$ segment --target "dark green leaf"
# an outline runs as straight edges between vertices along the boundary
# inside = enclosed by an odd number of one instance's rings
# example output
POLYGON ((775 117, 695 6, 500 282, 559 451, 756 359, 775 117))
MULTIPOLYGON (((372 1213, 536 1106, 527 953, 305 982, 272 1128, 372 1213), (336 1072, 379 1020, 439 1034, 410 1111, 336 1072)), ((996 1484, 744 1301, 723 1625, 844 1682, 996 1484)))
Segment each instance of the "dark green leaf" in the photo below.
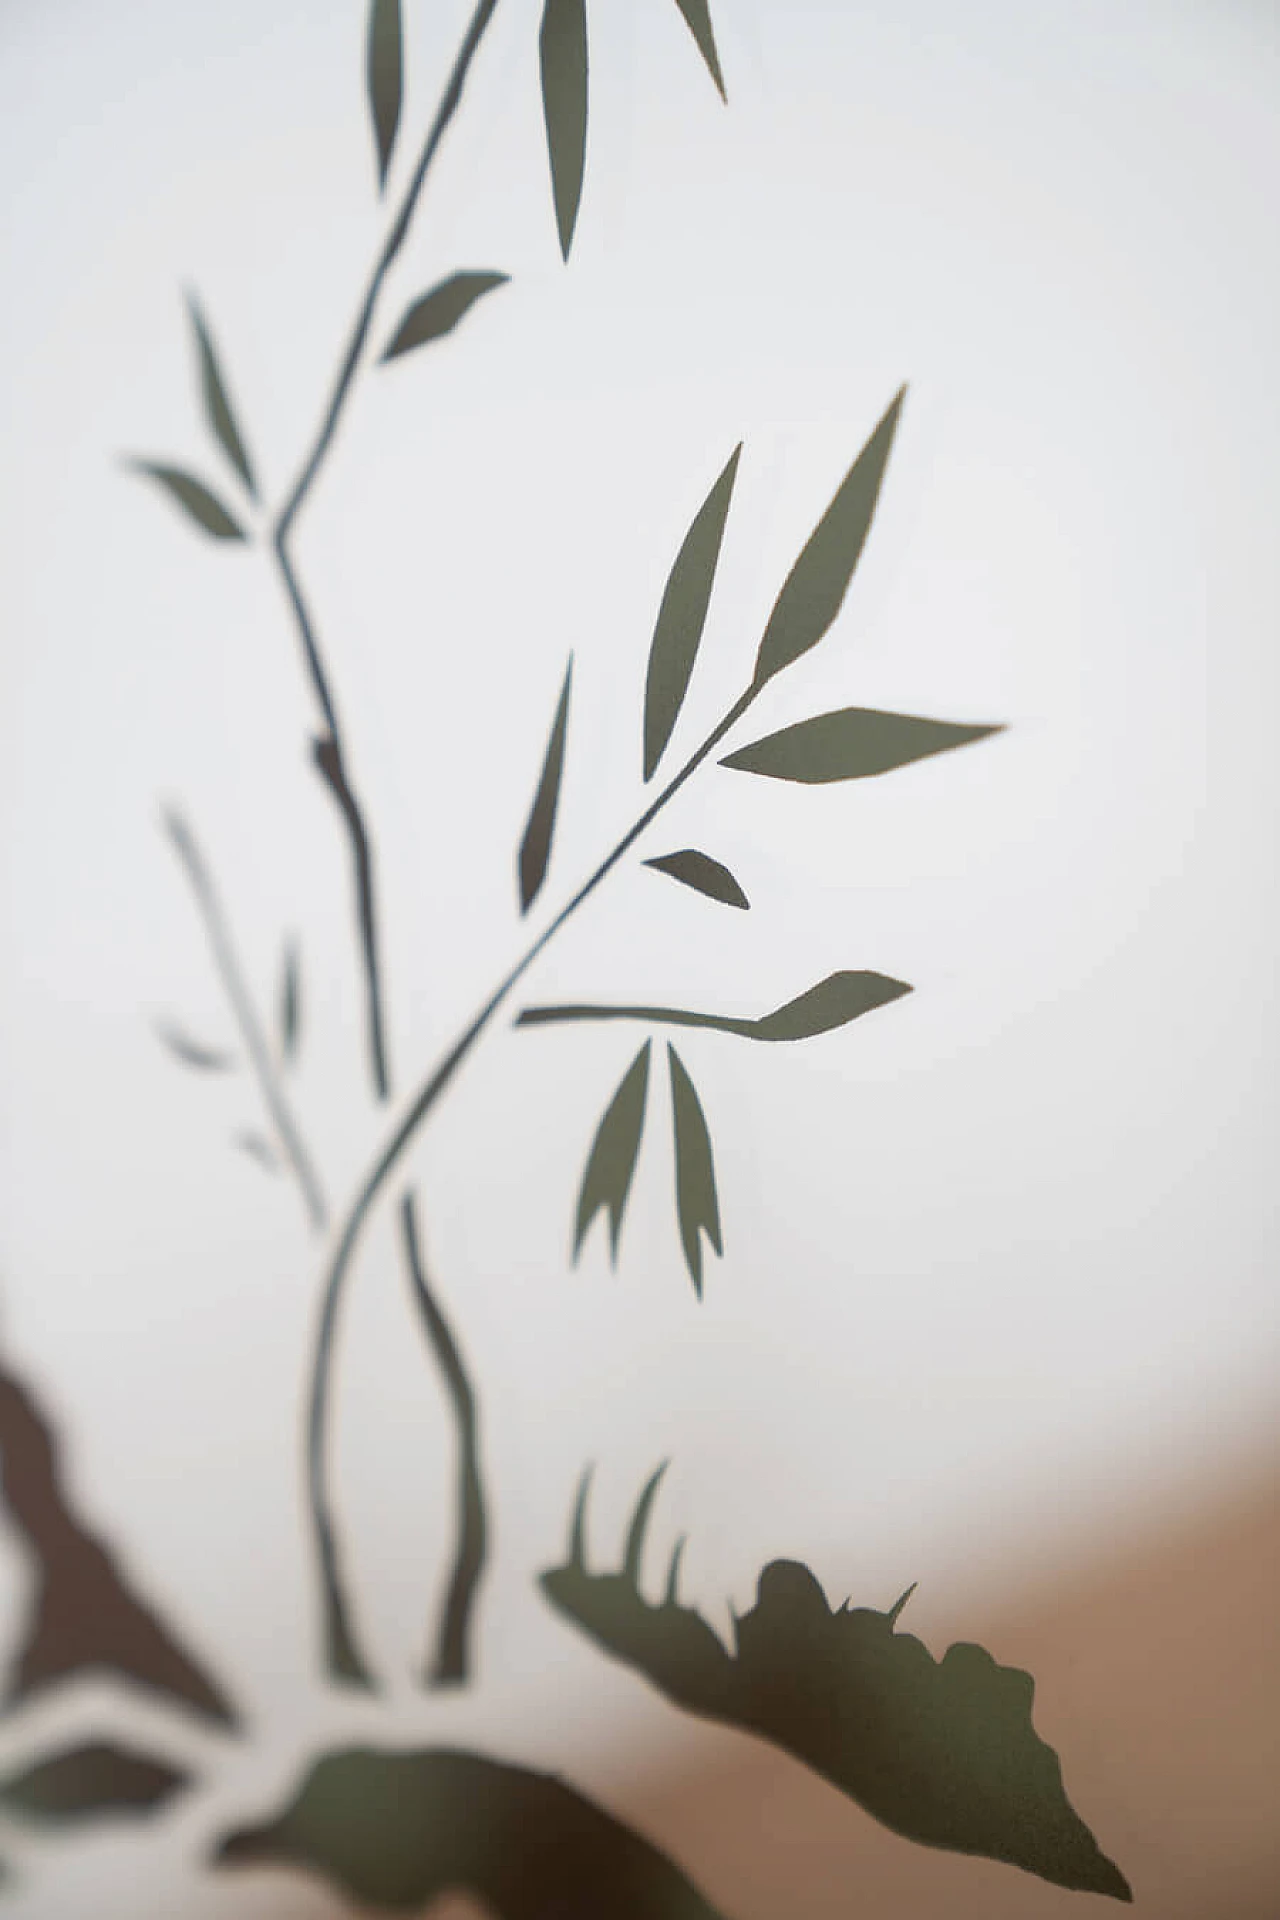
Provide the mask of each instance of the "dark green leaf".
POLYGON ((246 533, 213 493, 201 482, 185 472, 169 465, 135 459, 129 463, 134 470, 156 481, 205 532, 220 540, 243 541, 246 533))
POLYGON ((541 84, 556 218, 562 256, 568 260, 583 186, 588 105, 588 57, 585 0, 546 0, 540 35, 541 84))
POLYGON ((190 1782, 187 1774, 167 1764, 112 1744, 97 1742, 73 1748, 0 1781, 0 1805, 19 1817, 35 1821, 66 1823, 129 1811, 157 1809, 190 1782))
POLYGON ((611 1258, 615 1265, 623 1215, 639 1151, 646 1105, 651 1043, 647 1040, 625 1075, 603 1117, 592 1144, 578 1199, 573 1248, 575 1262, 595 1215, 603 1208, 608 1214, 611 1258))
POLYGON ((669 739, 689 684, 705 624, 741 450, 740 443, 711 489, 690 526, 668 577, 652 640, 647 671, 644 723, 644 779, 651 779, 669 739))
POLYGON ((419 1913, 445 1893, 470 1895, 502 1920, 696 1920, 718 1920, 714 1911, 685 1877, 651 1845, 556 1777, 457 1750, 381 1751, 355 1748, 326 1754, 312 1765, 288 1808, 270 1824, 230 1834, 216 1850, 220 1865, 300 1867, 322 1877, 354 1904, 419 1913))
POLYGON ((874 776, 984 738, 1002 730, 999 726, 958 724, 874 710, 849 708, 821 715, 771 734, 722 759, 724 766, 777 779, 810 784, 819 784, 874 776))
POLYGON ((753 684, 758 688, 818 643, 831 626, 839 611, 868 534, 905 395, 901 389, 852 466, 793 567, 773 607, 757 657, 753 684))
POLYGON ((250 497, 257 500, 257 488, 248 453, 236 422, 209 329, 194 295, 188 295, 188 309, 196 340, 200 369, 202 397, 207 420, 215 436, 242 480, 250 497))
POLYGON ((723 865, 696 849, 684 849, 673 853, 647 860, 643 864, 666 874, 717 901, 741 909, 749 909, 750 902, 732 873, 723 865))
POLYGON ((708 4, 708 0, 675 0, 692 33, 722 99, 727 98, 714 37, 708 4))
POLYGON ((912 991, 907 983, 869 971, 841 971, 832 975, 775 1011, 755 1020, 697 1013, 687 1010, 645 1005, 619 1006, 567 1005, 530 1008, 521 1012, 515 1024, 536 1025, 569 1021, 626 1019, 719 1030, 755 1040, 790 1041, 809 1038, 837 1028, 912 991))
POLYGON ((158 1037, 174 1056, 185 1065, 202 1071, 223 1072, 232 1069, 236 1063, 234 1055, 224 1050, 208 1047, 192 1039, 172 1023, 156 1021, 154 1029, 158 1037))
POLYGON ((367 45, 367 82, 369 102, 377 149, 379 187, 384 187, 398 128, 402 102, 402 26, 399 0, 372 0, 367 45))
POLYGON ((573 662, 571 655, 549 739, 541 775, 518 856, 518 877, 522 914, 528 910, 544 882, 549 862, 562 775, 573 662))
POLYGON ((683 1250, 697 1297, 702 1296, 702 1257, 701 1235, 704 1231, 717 1256, 723 1253, 711 1141, 696 1090, 673 1046, 668 1046, 673 1110, 677 1214, 683 1250))
MULTIPOLYGON (((735 1651, 728 1653, 699 1613, 678 1603, 673 1572, 664 1602, 654 1607, 639 1592, 640 1557, 633 1520, 620 1573, 592 1574, 584 1564, 584 1517, 580 1500, 566 1564, 542 1575, 542 1587, 552 1603, 609 1654, 638 1670, 680 1707, 763 1737, 804 1762, 894 1831, 923 1844, 1009 1862, 1058 1885, 1131 1900, 1130 1888, 1066 1799, 1058 1757, 1032 1726, 1033 1680, 1021 1670, 1001 1667, 978 1645, 954 1644, 938 1662, 920 1640, 894 1629, 909 1592, 887 1611, 830 1607, 810 1569, 795 1561, 774 1561, 760 1575, 756 1606, 734 1624, 735 1651)), ((652 1501, 652 1481, 641 1501, 652 1501)))
POLYGON ((385 362, 450 333, 476 302, 486 294, 509 281, 509 276, 499 272, 467 271, 454 274, 434 287, 410 307, 381 359, 385 362))
POLYGON ((278 1015, 280 1052, 283 1060, 287 1062, 296 1058, 301 1028, 301 964, 299 951, 296 941, 290 939, 285 946, 282 962, 278 1015))

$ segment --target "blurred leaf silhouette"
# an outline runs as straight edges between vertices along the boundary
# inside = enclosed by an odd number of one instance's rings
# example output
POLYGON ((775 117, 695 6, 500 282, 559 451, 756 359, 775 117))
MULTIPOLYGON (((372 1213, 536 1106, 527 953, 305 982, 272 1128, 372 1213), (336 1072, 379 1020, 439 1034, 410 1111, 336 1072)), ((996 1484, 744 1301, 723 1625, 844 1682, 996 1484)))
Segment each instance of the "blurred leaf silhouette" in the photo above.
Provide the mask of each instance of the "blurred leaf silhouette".
POLYGON ((642 864, 668 875, 685 885, 719 902, 741 909, 749 909, 750 902, 734 876, 725 866, 696 849, 687 848, 670 854, 648 859, 642 864))
POLYGON ((756 1020, 714 1015, 673 1008, 641 1005, 623 1006, 567 1005, 527 1008, 518 1015, 516 1025, 537 1025, 586 1020, 592 1021, 624 1019, 717 1030, 756 1040, 771 1042, 793 1041, 813 1037, 842 1026, 911 992, 908 984, 871 971, 841 971, 830 976, 785 1005, 756 1020))
POLYGON ((47 1684, 86 1669, 103 1669, 125 1675, 231 1728, 238 1718, 222 1692, 180 1645, 156 1613, 138 1598, 112 1556, 75 1515, 63 1490, 57 1434, 31 1391, 0 1366, 0 1484, 7 1516, 35 1562, 35 1586, 30 1624, 7 1680, 6 1704, 11 1706, 47 1684))
POLYGON ((647 1040, 627 1071, 601 1121, 589 1154, 577 1204, 573 1249, 575 1263, 595 1215, 604 1208, 608 1216, 611 1260, 616 1263, 622 1220, 640 1146, 646 1103, 652 1041, 647 1040))
POLYGON ((301 960, 300 951, 296 941, 290 939, 285 945, 282 958, 278 1010, 279 1047, 281 1059, 287 1063, 296 1058, 301 1034, 301 960))
POLYGON ((257 499, 257 487, 249 457, 235 419, 212 339, 201 309, 194 295, 189 293, 187 303, 198 352, 203 403, 210 428, 240 477, 251 499, 257 499))
POLYGON ((719 60, 707 0, 676 0, 677 5, 692 33, 722 99, 727 97, 719 60))
POLYGON ((992 725, 966 725, 860 708, 849 708, 818 716, 770 734, 722 759, 722 766, 788 781, 817 784, 871 777, 991 736, 1002 729, 992 725))
POLYGON ((465 271, 456 273, 439 283, 416 301, 406 313, 381 359, 386 362, 450 333, 481 298, 509 281, 508 274, 490 271, 465 271))
POLYGON ((644 718, 644 781, 651 779, 668 742, 688 688, 706 620, 741 450, 739 443, 690 525, 669 575, 656 622, 648 660, 644 718))
POLYGON ((245 1129, 233 1136, 234 1144, 251 1158, 265 1171, 276 1175, 280 1170, 280 1161, 278 1155, 267 1138, 262 1134, 253 1130, 245 1129))
POLYGON ((156 1021, 153 1026, 157 1036, 169 1051, 184 1065, 204 1072, 223 1072, 231 1070, 236 1064, 235 1056, 227 1050, 209 1047, 194 1040, 170 1021, 156 1021))
POLYGON ((905 388, 898 393, 854 463, 797 559, 774 604, 757 656, 754 683, 758 688, 821 641, 839 612, 870 528, 905 395, 905 388))
POLYGON ((377 151, 379 189, 384 188, 398 129, 402 102, 402 30, 400 0, 372 0, 369 21, 366 70, 368 97, 377 151))
POLYGON ((588 57, 585 0, 546 0, 540 32, 540 54, 542 95, 556 219, 562 255, 567 261, 577 220, 583 182, 588 110, 588 57))
POLYGON ((170 465, 138 459, 128 462, 133 470, 156 481, 199 527, 214 538, 226 541, 244 541, 246 537, 244 530, 209 488, 188 473, 170 465))
POLYGON ((571 656, 566 672, 547 747, 539 782, 518 855, 518 874, 521 911, 526 912, 541 889, 549 863, 562 775, 573 664, 571 656))
POLYGON ((66 1824, 133 1811, 158 1811, 190 1782, 190 1776, 167 1763, 105 1741, 80 1745, 0 1780, 0 1804, 6 1812, 31 1821, 66 1824))
POLYGON ((269 1825, 233 1832, 221 1842, 215 1858, 225 1865, 290 1864, 322 1876, 355 1902, 389 1910, 416 1910, 447 1891, 470 1893, 492 1907, 499 1920, 669 1920, 717 1920, 714 1911, 679 1870, 647 1842, 554 1777, 454 1749, 398 1752, 350 1749, 325 1755, 314 1764, 286 1811, 269 1825))
POLYGON ((541 1577, 550 1602, 610 1654, 637 1669, 681 1708, 756 1733, 803 1761, 892 1829, 922 1844, 1000 1859, 1062 1886, 1132 1900, 1126 1880, 1105 1856, 1066 1798, 1058 1758, 1032 1727, 1033 1682, 1027 1673, 999 1666, 981 1647, 958 1642, 937 1662, 918 1638, 894 1630, 912 1588, 888 1612, 830 1607, 814 1575, 799 1562, 775 1560, 760 1573, 756 1606, 734 1624, 735 1650, 730 1654, 698 1613, 678 1603, 674 1563, 663 1602, 653 1607, 638 1590, 644 1537, 659 1474, 647 1484, 634 1513, 619 1574, 592 1574, 586 1567, 584 1479, 573 1518, 568 1561, 541 1577))
POLYGON ((673 1046, 668 1045, 673 1114, 677 1215, 683 1251, 697 1296, 702 1297, 702 1251, 701 1236, 703 1232, 717 1255, 723 1254, 712 1147, 704 1115, 695 1087, 673 1046))

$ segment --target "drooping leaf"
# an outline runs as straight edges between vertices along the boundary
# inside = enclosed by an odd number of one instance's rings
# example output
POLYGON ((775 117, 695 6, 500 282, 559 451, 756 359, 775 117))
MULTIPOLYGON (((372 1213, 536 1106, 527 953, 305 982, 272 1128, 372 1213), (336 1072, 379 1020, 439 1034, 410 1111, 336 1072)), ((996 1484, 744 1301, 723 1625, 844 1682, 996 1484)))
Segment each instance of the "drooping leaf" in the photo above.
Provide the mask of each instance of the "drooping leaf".
POLYGON ((568 259, 579 208, 584 172, 588 106, 588 56, 585 0, 546 0, 540 32, 540 59, 543 104, 558 235, 564 260, 568 259))
POLYGON ((651 779, 668 742, 688 688, 706 620, 741 450, 740 442, 711 489, 690 526, 669 575, 654 630, 648 662, 644 720, 644 780, 651 779))
POLYGON ((579 1195, 575 1222, 573 1257, 576 1262, 585 1237, 597 1213, 603 1208, 608 1214, 611 1260, 616 1263, 622 1220, 639 1151, 646 1105, 652 1041, 646 1041, 622 1079, 601 1121, 590 1150, 579 1195))
POLYGON ((722 766, 797 783, 816 784, 871 777, 984 738, 1002 730, 999 725, 967 725, 860 708, 848 708, 814 717, 764 737, 722 759, 722 766))
POLYGON ((429 342, 449 334, 482 297, 509 281, 508 274, 490 271, 461 271, 447 278, 431 289, 409 308, 381 359, 387 362, 429 342))
POLYGON ((403 55, 400 0, 371 0, 366 67, 368 97, 377 150, 379 188, 384 188, 396 137, 401 112, 403 55))
POLYGON ((573 663, 571 655, 549 738, 539 782, 517 858, 521 912, 527 912, 545 880, 551 852, 563 767, 573 663))
POLYGON ((228 1727, 237 1726, 237 1715, 225 1696, 152 1607, 141 1600, 126 1569, 84 1523, 64 1486, 61 1448, 55 1426, 30 1389, 0 1363, 0 1487, 6 1517, 32 1561, 30 1616, 11 1660, 3 1690, 6 1707, 28 1699, 44 1687, 73 1675, 96 1671, 125 1676, 228 1727))
POLYGON ((458 1750, 380 1751, 354 1748, 326 1754, 314 1763, 288 1807, 275 1821, 227 1835, 215 1853, 219 1865, 289 1865, 317 1875, 358 1905, 416 1913, 447 1892, 470 1895, 500 1920, 718 1920, 715 1912, 685 1876, 653 1846, 556 1777, 458 1750))
POLYGON ((1033 1681, 1026 1672, 1001 1667, 978 1645, 954 1644, 939 1662, 915 1636, 895 1631, 911 1588, 887 1611, 830 1607, 815 1576, 799 1562, 775 1560, 760 1575, 756 1605, 734 1624, 734 1652, 728 1652, 697 1611, 679 1604, 672 1577, 662 1604, 653 1607, 639 1590, 640 1552, 633 1520, 621 1572, 593 1575, 585 1565, 582 1502, 575 1514, 567 1563, 542 1575, 541 1586, 552 1604, 609 1654, 638 1670, 680 1707, 766 1738, 811 1767, 892 1830, 922 1844, 1006 1861, 1061 1886, 1132 1900, 1129 1886, 1067 1801, 1059 1761, 1032 1726, 1033 1681))
POLYGON ((795 563, 774 604, 757 657, 753 683, 759 687, 819 643, 838 615, 870 528, 905 395, 905 387, 896 396, 852 466, 795 563))
POLYGON ((198 353, 203 404, 210 428, 240 477, 251 499, 257 500, 257 486, 247 450, 236 421, 211 335, 198 302, 194 296, 189 294, 187 304, 198 353))
POLYGON ((182 1064, 200 1071, 223 1072, 230 1070, 235 1066, 235 1055, 223 1049, 212 1048, 194 1040, 173 1023, 166 1021, 156 1021, 153 1026, 157 1037, 182 1064))
POLYGON ((836 1029, 913 991, 907 983, 870 971, 839 971, 772 1012, 755 1020, 713 1015, 660 1006, 618 1006, 568 1005, 524 1009, 517 1018, 518 1025, 538 1025, 569 1021, 626 1019, 717 1030, 756 1040, 772 1042, 806 1039, 836 1029))
POLYGON ((265 1171, 276 1175, 280 1170, 280 1162, 277 1152, 266 1137, 258 1131, 244 1129, 233 1135, 233 1143, 250 1157, 265 1171))
POLYGON ((66 1824, 132 1811, 158 1810, 191 1781, 189 1775, 166 1762, 108 1742, 92 1742, 68 1750, 0 1780, 0 1806, 17 1817, 33 1821, 66 1824))
POLYGON ((215 495, 204 483, 182 470, 166 464, 136 459, 128 463, 133 470, 156 481, 201 529, 216 539, 227 541, 245 541, 245 531, 215 495))
POLYGON ((736 879, 725 866, 696 849, 688 848, 647 860, 643 864, 668 875, 685 885, 721 903, 742 909, 749 909, 750 902, 736 879))
POLYGON ((296 1058, 301 1034, 301 959, 297 941, 291 939, 286 942, 282 958, 278 1008, 278 1027, 280 1056, 287 1063, 296 1058))
POLYGON ((708 0, 676 0, 676 4, 690 29, 722 99, 727 97, 715 42, 709 9, 708 0))
POLYGON ((668 1045, 673 1111, 677 1214, 683 1250, 697 1297, 702 1296, 702 1236, 703 1231, 718 1257, 723 1251, 711 1141, 697 1092, 674 1047, 668 1045))

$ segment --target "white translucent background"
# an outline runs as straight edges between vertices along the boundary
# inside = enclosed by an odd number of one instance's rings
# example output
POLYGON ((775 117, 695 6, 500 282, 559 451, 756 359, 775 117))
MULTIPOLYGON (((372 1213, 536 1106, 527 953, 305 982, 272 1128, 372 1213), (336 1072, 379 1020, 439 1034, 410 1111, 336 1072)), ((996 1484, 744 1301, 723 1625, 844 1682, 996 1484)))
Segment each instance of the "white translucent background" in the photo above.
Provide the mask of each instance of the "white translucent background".
MULTIPOLYGON (((808 790, 706 768, 638 850, 701 846, 731 866, 754 901, 749 917, 717 908, 632 861, 529 976, 527 999, 648 1000, 756 1014, 845 965, 900 975, 918 991, 843 1034, 785 1049, 699 1033, 681 1040, 715 1139, 726 1251, 695 1302, 676 1239, 664 1078, 658 1074, 617 1275, 597 1239, 572 1270, 568 1228, 588 1140, 641 1034, 616 1027, 491 1032, 415 1152, 432 1263, 480 1388, 496 1560, 483 1597, 476 1696, 424 1702, 412 1692, 448 1538, 451 1435, 399 1274, 388 1209, 365 1242, 342 1346, 339 1485, 362 1615, 402 1727, 555 1765, 657 1752, 672 1716, 545 1611, 531 1581, 560 1551, 576 1476, 595 1460, 594 1542, 612 1558, 642 1479, 669 1455, 652 1559, 687 1531, 686 1590, 723 1626, 775 1554, 807 1557, 835 1595, 884 1606, 915 1578, 917 1631, 962 1632, 968 1605, 1168 1507, 1274 1443, 1277 1384, 1275 866, 1280 633, 1276 15, 1244 1, 720 2, 714 9, 731 104, 722 108, 672 0, 596 0, 587 183, 571 265, 559 262, 541 130, 534 0, 502 6, 381 311, 380 340, 423 288, 461 266, 512 275, 449 342, 365 375, 297 543, 378 847, 396 1085, 404 1097, 521 948, 512 865, 568 651, 577 669, 548 914, 638 812, 644 660, 663 581, 689 519, 736 441, 746 445, 705 647, 672 752, 688 751, 744 685, 773 595, 838 480, 901 381, 911 389, 879 516, 838 627, 759 702, 740 740, 841 704, 1010 723, 999 740, 867 784, 808 790)), ((308 442, 381 230, 362 84, 364 6, 291 0, 0 0, 0 313, 3 1343, 66 1421, 78 1493, 255 1718, 252 1757, 164 1728, 218 1783, 163 1832, 76 1845, 43 1863, 15 1910, 120 1912, 169 1911, 216 1813, 258 1813, 319 1729, 386 1728, 382 1714, 316 1694, 316 1614, 300 1495, 300 1415, 322 1258, 293 1192, 227 1143, 258 1118, 252 1081, 184 1074, 153 1037, 161 1014, 220 1044, 233 1030, 157 808, 179 800, 205 842, 266 1005, 286 931, 301 938, 307 1007, 298 1107, 340 1209, 385 1129, 367 1097, 345 841, 307 757, 315 719, 286 608, 262 550, 216 547, 119 466, 124 452, 176 459, 231 491, 200 421, 181 288, 204 299, 269 499, 280 499, 308 442)), ((470 7, 409 1, 407 111, 391 191, 402 186, 470 7)), ((262 1887, 192 1891, 186 1911, 249 1912, 262 1887)), ((25 1587, 9 1552, 5 1613, 16 1636, 25 1587)))

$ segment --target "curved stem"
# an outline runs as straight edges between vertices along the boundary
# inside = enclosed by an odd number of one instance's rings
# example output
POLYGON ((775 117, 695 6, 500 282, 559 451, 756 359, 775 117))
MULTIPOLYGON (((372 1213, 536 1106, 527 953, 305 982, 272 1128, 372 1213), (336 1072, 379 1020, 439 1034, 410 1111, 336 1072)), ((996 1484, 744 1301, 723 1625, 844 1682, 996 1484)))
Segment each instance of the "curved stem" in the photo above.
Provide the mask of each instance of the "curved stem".
POLYGON ((327 1432, 333 1351, 341 1299, 360 1235, 377 1199, 418 1132, 493 1017, 524 974, 751 705, 763 687, 753 681, 659 795, 653 800, 498 984, 413 1098, 377 1157, 348 1210, 328 1268, 313 1361, 309 1423, 308 1476, 312 1521, 323 1589, 329 1662, 335 1675, 368 1685, 368 1676, 357 1650, 347 1606, 327 1478, 327 1432))
POLYGON ((172 809, 165 812, 164 825, 186 873, 199 908, 215 963, 255 1074, 264 1103, 281 1146, 298 1183, 313 1228, 322 1229, 327 1223, 328 1211, 318 1177, 281 1084, 232 942, 229 924, 201 850, 184 818, 172 809))

